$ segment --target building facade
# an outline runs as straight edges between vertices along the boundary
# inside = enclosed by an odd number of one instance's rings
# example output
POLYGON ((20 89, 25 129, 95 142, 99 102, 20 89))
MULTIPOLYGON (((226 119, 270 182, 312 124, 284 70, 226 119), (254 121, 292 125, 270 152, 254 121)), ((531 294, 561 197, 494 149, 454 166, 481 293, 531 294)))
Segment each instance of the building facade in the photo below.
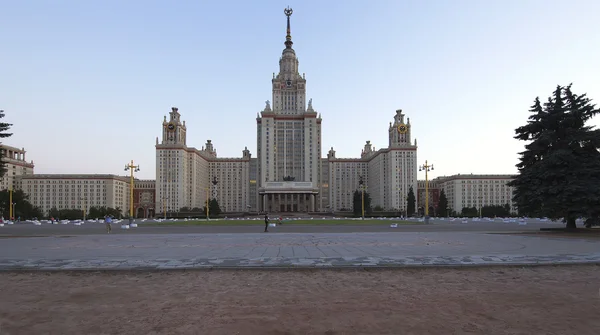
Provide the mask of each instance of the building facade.
POLYGON ((26 159, 26 152, 24 148, 20 149, 2 144, 0 144, 0 149, 3 155, 3 162, 6 168, 6 172, 0 180, 0 190, 4 190, 12 188, 16 189, 21 187, 17 184, 18 180, 17 176, 28 175, 32 175, 34 172, 34 165, 33 161, 27 162, 26 159))
POLYGON ((59 210, 78 209, 89 211, 89 207, 110 207, 118 209, 125 215, 129 210, 130 189, 129 178, 123 176, 95 174, 41 174, 39 175, 22 175, 17 177, 19 186, 29 197, 29 202, 34 206, 40 208, 46 216, 53 207, 59 210))
POLYGON ((329 206, 335 211, 351 210, 354 191, 362 189, 358 182, 363 179, 365 191, 370 194, 372 207, 378 206, 387 211, 405 212, 408 206, 407 197, 410 187, 417 190, 417 140, 411 141, 411 127, 410 120, 401 110, 397 110, 393 120, 388 127, 389 140, 387 148, 376 150, 368 140, 362 151, 360 159, 337 158, 332 147, 327 156, 329 173, 327 186, 330 200, 329 206))
POLYGON ((157 204, 156 199, 156 184, 155 180, 142 180, 134 179, 134 203, 135 217, 140 218, 150 218, 155 216, 157 210, 160 211, 160 204, 157 204))
POLYGON ((429 216, 437 216, 437 212, 438 208, 440 192, 441 190, 437 179, 432 180, 428 180, 428 190, 426 190, 426 180, 418 180, 418 187, 416 195, 417 197, 417 201, 420 205, 418 209, 418 214, 424 215, 425 211, 426 201, 426 194, 429 199, 428 201, 429 211, 429 216))
POLYGON ((320 212, 352 210, 352 193, 361 187, 359 181, 364 180, 363 188, 371 195, 372 206, 380 206, 387 210, 405 211, 407 206, 406 196, 411 185, 416 191, 417 183, 417 150, 416 139, 411 143, 411 121, 398 109, 388 129, 390 139, 386 149, 375 150, 368 140, 359 158, 337 158, 332 147, 326 158, 322 158, 322 117, 314 108, 311 99, 306 100, 307 82, 305 75, 299 73, 299 62, 294 49, 291 35, 290 18, 292 10, 288 8, 285 12, 287 23, 286 35, 277 73, 271 79, 272 101, 266 100, 264 109, 257 114, 257 158, 252 158, 247 148, 243 150, 241 158, 218 158, 210 139, 200 150, 187 146, 186 139, 187 128, 177 109, 173 107, 168 120, 165 115, 162 126, 162 140, 156 139, 156 202, 163 203, 169 213, 184 208, 202 208, 208 199, 217 198, 222 212, 320 212))
POLYGON ((322 184, 321 173, 321 118, 312 106, 312 100, 306 101, 306 76, 299 74, 299 63, 292 43, 290 24, 291 9, 286 9, 287 23, 287 31, 284 50, 279 61, 279 73, 272 77, 272 109, 269 101, 257 117, 257 175, 256 175, 258 198, 256 202, 260 210, 268 212, 315 212, 319 207, 320 188, 322 184))
POLYGON ((183 208, 196 209, 203 208, 206 204, 208 199, 214 198, 218 200, 221 210, 225 212, 244 212, 249 210, 250 196, 250 181, 249 172, 251 155, 247 148, 243 149, 241 158, 219 158, 211 140, 207 141, 205 145, 200 149, 188 146, 186 142, 186 124, 182 119, 177 107, 172 107, 168 121, 165 115, 162 126, 162 140, 156 139, 156 184, 155 198, 157 204, 162 204, 163 211, 170 212, 176 212, 183 208))
MULTIPOLYGON (((430 205, 432 202, 435 210, 437 210, 437 204, 439 200, 439 194, 443 189, 448 201, 448 206, 450 210, 460 214, 463 208, 477 208, 478 210, 485 206, 499 206, 510 205, 510 213, 517 213, 517 209, 512 200, 514 188, 506 185, 514 179, 515 175, 488 175, 458 174, 456 175, 439 177, 429 181, 430 205)), ((419 181, 419 195, 424 200, 425 194, 425 181, 419 181)), ((430 206, 430 215, 433 215, 432 209, 430 206)))

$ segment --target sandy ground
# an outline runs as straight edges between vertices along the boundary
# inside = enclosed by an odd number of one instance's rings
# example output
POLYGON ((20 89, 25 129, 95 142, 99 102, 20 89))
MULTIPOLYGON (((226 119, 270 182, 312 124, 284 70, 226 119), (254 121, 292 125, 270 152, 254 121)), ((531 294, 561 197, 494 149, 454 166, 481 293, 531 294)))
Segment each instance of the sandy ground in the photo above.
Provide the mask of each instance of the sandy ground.
POLYGON ((298 334, 579 334, 597 334, 600 327, 600 266, 562 266, 556 267, 506 268, 434 268, 387 270, 305 270, 289 271, 237 270, 182 272, 96 273, 0 273, 0 334, 298 334))

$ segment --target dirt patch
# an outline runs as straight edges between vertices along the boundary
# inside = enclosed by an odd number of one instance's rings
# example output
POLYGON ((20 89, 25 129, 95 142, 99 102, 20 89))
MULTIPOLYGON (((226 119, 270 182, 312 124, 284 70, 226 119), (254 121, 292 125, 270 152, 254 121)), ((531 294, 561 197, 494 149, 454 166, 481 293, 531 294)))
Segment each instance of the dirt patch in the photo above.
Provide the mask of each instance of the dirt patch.
POLYGON ((99 273, 0 273, 0 334, 285 334, 579 334, 597 334, 600 322, 596 315, 600 307, 599 274, 600 266, 563 266, 558 267, 429 269, 318 271, 267 271, 247 270, 179 272, 99 273))

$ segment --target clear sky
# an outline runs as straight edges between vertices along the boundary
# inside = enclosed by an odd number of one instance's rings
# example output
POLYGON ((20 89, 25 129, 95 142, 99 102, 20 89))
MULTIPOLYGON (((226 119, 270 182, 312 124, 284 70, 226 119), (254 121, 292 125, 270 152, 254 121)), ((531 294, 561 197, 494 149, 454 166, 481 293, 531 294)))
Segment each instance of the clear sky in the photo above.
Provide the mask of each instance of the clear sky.
POLYGON ((526 122, 529 107, 538 94, 544 101, 556 86, 572 83, 575 93, 586 93, 600 105, 600 1, 511 0, 347 1, 267 1, 45 0, 0 1, 0 109, 5 109, 5 121, 13 124, 14 135, 3 143, 27 149, 27 158, 36 162, 35 173, 105 173, 124 174, 123 167, 132 159, 142 167, 137 177, 155 178, 155 140, 161 133, 161 122, 172 106, 178 107, 188 127, 188 144, 199 148, 211 138, 220 157, 240 157, 245 146, 256 156, 256 115, 271 98, 271 82, 284 46, 286 24, 283 10, 288 4, 294 9, 291 24, 294 46, 307 81, 307 96, 323 119, 323 155, 333 146, 339 157, 358 157, 367 139, 378 149, 387 146, 389 123, 399 108, 411 119, 413 138, 417 138, 419 163, 434 163, 432 177, 460 173, 513 173, 523 144, 513 139, 514 129, 526 122))

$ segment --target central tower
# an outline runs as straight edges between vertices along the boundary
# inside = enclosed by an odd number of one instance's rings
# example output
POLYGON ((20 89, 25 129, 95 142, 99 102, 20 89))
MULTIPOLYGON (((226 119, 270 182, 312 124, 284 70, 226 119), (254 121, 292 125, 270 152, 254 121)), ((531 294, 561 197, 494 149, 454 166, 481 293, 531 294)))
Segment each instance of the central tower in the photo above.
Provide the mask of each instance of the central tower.
POLYGON ((273 112, 277 114, 298 115, 305 112, 306 94, 306 80, 300 74, 298 70, 299 62, 292 47, 293 43, 291 37, 290 18, 293 12, 291 8, 287 8, 283 11, 287 17, 287 27, 285 44, 285 48, 279 61, 279 72, 272 80, 272 85, 273 112))
POLYGON ((268 212, 313 211, 320 181, 321 171, 320 159, 321 155, 321 118, 313 108, 311 99, 306 103, 306 78, 298 72, 299 62, 294 51, 291 34, 290 19, 293 12, 289 7, 284 10, 287 21, 285 44, 279 63, 279 74, 273 74, 272 83, 272 108, 270 101, 266 101, 265 107, 257 117, 257 182, 261 209, 268 212))

